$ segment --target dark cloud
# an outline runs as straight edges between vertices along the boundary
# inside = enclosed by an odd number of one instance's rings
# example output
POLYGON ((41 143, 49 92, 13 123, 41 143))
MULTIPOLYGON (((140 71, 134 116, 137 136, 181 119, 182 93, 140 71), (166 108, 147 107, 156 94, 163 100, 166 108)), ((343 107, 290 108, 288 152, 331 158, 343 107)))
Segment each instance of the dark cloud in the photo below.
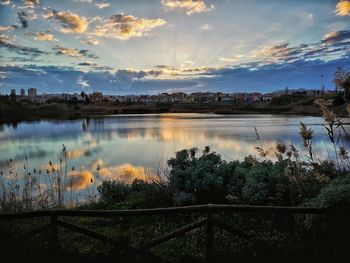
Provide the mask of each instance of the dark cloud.
POLYGON ((88 62, 81 62, 83 63, 78 63, 79 66, 97 66, 97 64, 96 63, 88 62))
POLYGON ((15 44, 13 42, 8 36, 4 35, 0 35, 0 48, 4 48, 11 52, 14 52, 20 55, 29 56, 35 56, 47 54, 47 52, 45 52, 37 48, 23 46, 15 44))
POLYGON ((324 37, 321 41, 315 43, 307 44, 303 44, 296 46, 292 46, 288 43, 266 47, 254 52, 252 57, 263 63, 267 64, 282 63, 288 63, 295 62, 301 60, 313 60, 311 59, 329 60, 329 56, 333 56, 332 60, 337 57, 339 58, 348 56, 348 51, 350 48, 350 42, 345 40, 350 39, 350 31, 336 31, 338 32, 333 32, 326 35, 324 37))
POLYGON ((17 13, 18 17, 23 28, 27 28, 28 26, 27 14, 23 11, 21 11, 17 13))
POLYGON ((332 32, 328 34, 326 34, 322 40, 322 43, 331 44, 332 44, 346 40, 350 39, 350 30, 345 30, 341 31, 338 31, 332 32))
POLYGON ((111 71, 115 69, 114 68, 107 66, 97 66, 93 68, 95 69, 93 70, 111 71))
POLYGON ((83 58, 82 57, 95 59, 100 58, 88 50, 85 49, 81 50, 73 48, 65 47, 56 45, 53 49, 54 50, 56 55, 63 55, 71 57, 79 58, 83 58))
POLYGON ((342 58, 329 61, 315 60, 299 60, 294 62, 281 64, 279 63, 263 65, 256 63, 251 63, 233 67, 217 68, 209 68, 190 79, 150 79, 151 75, 155 72, 130 70, 119 70, 113 73, 108 71, 97 71, 92 67, 93 71, 85 72, 69 67, 61 67, 49 66, 45 67, 31 66, 21 67, 1 66, 0 71, 5 74, 0 80, 2 92, 14 88, 18 89, 23 87, 26 88, 28 83, 38 88, 40 92, 81 92, 82 86, 77 83, 77 79, 83 79, 91 86, 87 92, 94 90, 102 91, 106 94, 148 94, 152 93, 181 91, 185 92, 208 91, 239 92, 250 92, 255 91, 266 92, 270 92, 277 89, 284 89, 287 85, 291 88, 319 88, 320 79, 320 75, 323 74, 326 87, 332 88, 331 78, 338 65, 343 65, 350 68, 350 61, 346 58, 342 58))

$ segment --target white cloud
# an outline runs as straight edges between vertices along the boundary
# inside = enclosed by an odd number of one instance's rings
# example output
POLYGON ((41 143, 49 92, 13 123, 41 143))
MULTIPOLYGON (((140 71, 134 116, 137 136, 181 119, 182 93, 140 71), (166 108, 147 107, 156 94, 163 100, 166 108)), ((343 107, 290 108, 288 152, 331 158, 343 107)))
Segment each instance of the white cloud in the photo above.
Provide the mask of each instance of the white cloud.
POLYGON ((53 34, 46 32, 36 32, 38 33, 34 33, 34 39, 40 41, 47 41, 51 42, 56 41, 55 36, 53 34))
POLYGON ((186 10, 186 15, 191 15, 195 13, 199 13, 209 11, 214 9, 214 5, 210 5, 208 8, 204 1, 205 0, 161 0, 162 5, 167 9, 172 10, 177 9, 181 9, 186 10))
POLYGON ((88 22, 86 18, 82 16, 80 16, 70 11, 64 11, 48 10, 44 16, 45 19, 54 19, 58 20, 61 24, 63 28, 62 27, 61 32, 66 33, 82 33, 86 31, 88 26, 88 22))
POLYGON ((122 40, 126 40, 133 37, 139 37, 147 35, 152 29, 163 25, 167 22, 163 19, 158 19, 138 18, 131 15, 121 14, 115 14, 108 19, 104 21, 103 20, 101 25, 97 25, 92 33, 94 35, 120 39, 122 40))
POLYGON ((99 9, 102 9, 110 7, 112 5, 109 3, 102 2, 98 2, 96 4, 95 2, 95 6, 99 9))
POLYGON ((200 26, 200 30, 205 31, 211 30, 212 28, 209 24, 205 24, 200 26))
POLYGON ((225 62, 235 62, 240 61, 243 56, 244 55, 239 54, 234 56, 228 57, 222 57, 218 59, 225 62))

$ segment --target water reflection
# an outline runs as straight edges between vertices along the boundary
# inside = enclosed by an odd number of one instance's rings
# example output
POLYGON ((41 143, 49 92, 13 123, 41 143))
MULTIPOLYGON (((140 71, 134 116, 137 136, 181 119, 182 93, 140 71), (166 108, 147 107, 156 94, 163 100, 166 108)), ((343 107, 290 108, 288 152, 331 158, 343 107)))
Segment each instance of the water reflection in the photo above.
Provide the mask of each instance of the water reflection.
MULTIPOLYGON (((4 125, 0 127, 0 169, 6 170, 6 161, 10 158, 15 159, 18 171, 27 157, 29 161, 29 169, 40 168, 45 170, 50 159, 54 165, 59 166, 62 150, 62 143, 66 148, 67 168, 69 172, 70 181, 66 183, 66 187, 80 190, 94 186, 105 179, 118 179, 125 182, 131 181, 135 178, 147 179, 150 175, 146 168, 156 162, 164 162, 173 156, 176 151, 186 148, 196 147, 203 148, 208 145, 226 159, 242 159, 249 154, 258 155, 254 148, 257 144, 254 126, 258 129, 265 150, 272 150, 279 139, 289 144, 293 144, 302 149, 301 140, 299 134, 299 122, 303 122, 313 129, 314 133, 313 147, 318 159, 332 158, 332 148, 327 138, 322 119, 315 117, 256 115, 231 115, 193 114, 154 114, 152 115, 124 115, 108 116, 104 118, 87 118, 79 120, 53 121, 21 122, 15 127, 4 125)), ((348 140, 345 144, 350 145, 348 140)))

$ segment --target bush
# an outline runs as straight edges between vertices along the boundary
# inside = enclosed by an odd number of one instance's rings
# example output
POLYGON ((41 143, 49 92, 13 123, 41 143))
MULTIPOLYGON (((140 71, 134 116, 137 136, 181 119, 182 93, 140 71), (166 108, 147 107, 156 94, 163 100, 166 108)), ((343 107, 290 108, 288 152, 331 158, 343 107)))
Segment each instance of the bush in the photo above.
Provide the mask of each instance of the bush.
POLYGON ((132 208, 146 208, 163 207, 167 207, 172 205, 172 193, 167 185, 155 182, 144 182, 143 180, 135 179, 131 185, 125 184, 118 181, 105 181, 98 187, 98 191, 100 194, 100 201, 108 207, 113 207, 117 204, 121 204, 125 207, 132 208))
POLYGON ((350 174, 347 175, 339 177, 333 180, 325 187, 321 190, 319 195, 312 200, 309 204, 313 207, 330 208, 350 208, 350 174))
POLYGON ((125 201, 131 192, 131 186, 126 184, 124 184, 118 181, 104 181, 97 189, 100 195, 100 200, 104 203, 108 204, 115 203, 120 203, 125 201))

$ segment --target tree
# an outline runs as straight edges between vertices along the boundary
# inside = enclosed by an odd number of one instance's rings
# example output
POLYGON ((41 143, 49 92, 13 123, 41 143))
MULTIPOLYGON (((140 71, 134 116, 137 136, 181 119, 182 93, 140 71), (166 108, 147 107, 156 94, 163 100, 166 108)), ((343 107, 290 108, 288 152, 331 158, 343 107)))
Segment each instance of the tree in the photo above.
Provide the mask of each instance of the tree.
POLYGON ((334 74, 333 79, 333 83, 335 84, 336 88, 344 91, 344 100, 350 100, 350 70, 346 69, 345 70, 343 66, 339 66, 334 74))
POLYGON ((81 94, 80 94, 84 101, 86 100, 86 96, 87 97, 85 92, 83 91, 82 90, 81 94))

